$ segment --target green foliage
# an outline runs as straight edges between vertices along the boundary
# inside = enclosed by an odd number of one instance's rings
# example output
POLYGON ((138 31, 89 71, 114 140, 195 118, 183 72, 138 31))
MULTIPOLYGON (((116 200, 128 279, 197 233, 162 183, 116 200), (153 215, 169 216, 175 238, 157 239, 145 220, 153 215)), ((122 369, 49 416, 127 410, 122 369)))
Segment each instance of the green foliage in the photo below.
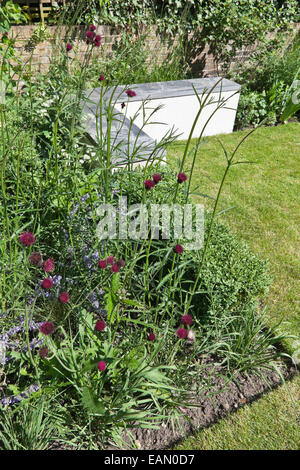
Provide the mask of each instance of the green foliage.
POLYGON ((35 403, 31 400, 22 402, 13 409, 3 409, 0 405, 0 449, 5 450, 44 450, 48 448, 52 440, 54 435, 57 435, 59 425, 61 421, 61 417, 51 410, 52 405, 51 400, 40 397, 35 403))
POLYGON ((10 0, 7 0, 0 8, 0 61, 1 65, 0 76, 0 81, 5 85, 5 91, 7 95, 12 92, 13 86, 15 86, 16 82, 14 75, 17 70, 19 70, 18 60, 15 55, 15 47, 14 49, 15 39, 9 38, 7 34, 12 24, 19 24, 27 21, 26 17, 22 11, 21 7, 10 0), (11 65, 10 61, 13 61, 18 64, 11 65))
POLYGON ((286 119, 297 111, 297 107, 292 106, 292 94, 295 93, 293 86, 299 76, 300 64, 300 39, 299 32, 292 40, 288 41, 286 35, 277 34, 276 37, 262 42, 250 56, 249 60, 244 64, 238 63, 228 75, 243 86, 236 118, 236 127, 241 128, 252 125, 256 125, 263 120, 268 125, 273 124, 278 121, 285 107, 288 106, 286 113, 282 116, 286 119))
MULTIPOLYGON (((208 251, 201 277, 200 286, 206 293, 200 301, 200 310, 199 315, 208 311, 212 308, 220 312, 233 309, 236 311, 246 305, 255 303, 258 298, 266 293, 270 284, 271 280, 268 274, 266 262, 259 259, 251 252, 247 246, 239 241, 236 237, 229 233, 228 229, 220 223, 215 223, 213 229, 211 242, 208 251)), ((193 269, 196 276, 197 270, 197 266, 200 260, 200 253, 195 256, 193 269)))
POLYGON ((0 6, 0 33, 6 33, 9 31, 11 24, 17 24, 21 23, 26 22, 27 19, 20 6, 13 1, 9 0, 5 1, 3 6, 0 6))
MULTIPOLYGON (((190 151, 191 139, 187 141, 176 172, 165 165, 154 164, 150 158, 143 158, 144 167, 133 170, 135 158, 142 160, 144 149, 139 147, 123 156, 124 168, 120 168, 118 148, 112 140, 111 126, 116 116, 113 112, 114 105, 102 102, 106 84, 102 84, 99 107, 107 115, 106 132, 100 129, 96 145, 86 144, 80 122, 89 61, 88 53, 79 75, 72 76, 69 57, 61 44, 47 74, 33 77, 29 68, 21 95, 13 94, 0 110, 1 206, 1 271, 0 298, 6 314, 0 318, 9 352, 2 374, 1 404, 13 401, 35 380, 39 391, 29 399, 34 402, 40 398, 55 397, 56 406, 62 402, 70 412, 63 416, 65 430, 70 421, 88 430, 90 437, 97 435, 101 443, 121 440, 121 432, 131 426, 153 427, 170 416, 178 416, 178 405, 184 405, 191 383, 201 379, 200 356, 211 352, 230 366, 246 370, 269 363, 279 355, 272 347, 274 338, 264 332, 264 324, 255 317, 258 298, 265 293, 269 280, 264 264, 214 220, 223 184, 234 159, 225 150, 226 165, 212 214, 205 217, 205 242, 202 250, 175 252, 174 245, 187 242, 184 236, 179 241, 172 230, 171 239, 122 239, 117 237, 103 240, 98 238, 99 206, 105 203, 117 204, 119 195, 128 196, 128 203, 183 204, 190 202, 192 171, 186 169, 187 156, 191 155, 195 164, 196 152, 190 151), (176 333, 184 315, 189 313, 194 318, 190 341, 180 339, 176 333), (30 230, 36 237, 33 247, 21 245, 20 234, 30 230), (55 329, 50 335, 42 335, 36 322, 52 321, 55 329), (143 183, 155 173, 161 174, 162 180, 147 191, 143 183), (12 332, 8 331, 16 322, 16 312, 25 314, 25 319, 12 332), (54 259, 54 271, 48 272, 43 262, 50 257, 54 259), (178 172, 188 171, 188 179, 183 185, 178 182, 178 172), (107 324, 99 332, 95 327, 99 318, 107 324), (48 289, 41 283, 46 276, 54 284, 48 289), (60 300, 61 292, 68 292, 70 300, 65 303, 60 300), (39 252, 40 262, 33 262, 31 253, 39 252), (107 260, 109 255, 115 257, 114 269, 107 260), (251 347, 253 338, 258 339, 259 348, 251 347), (106 368, 98 369, 99 361, 105 361, 106 368), (98 263, 106 259, 106 267, 98 263), (148 338, 151 331, 156 339, 148 338)), ((44 431, 43 423, 58 436, 62 431, 53 427, 40 407, 35 414, 26 413, 29 435, 19 437, 23 447, 37 447, 38 436, 44 431), (38 421, 35 434, 30 423, 38 421)), ((5 447, 14 447, 20 433, 18 421, 14 429, 10 414, 1 434, 5 447)), ((155 145, 154 153, 164 149, 175 138, 172 132, 155 145)), ((198 94, 199 105, 198 119, 204 107, 198 94)), ((270 93, 269 102, 276 102, 276 93, 270 93)))
POLYGON ((240 97, 238 109, 236 117, 235 125, 237 129, 244 128, 253 125, 257 125, 266 118, 265 124, 275 124, 276 120, 276 113, 270 109, 265 91, 261 92, 253 91, 247 91, 247 88, 243 88, 242 92, 240 97))

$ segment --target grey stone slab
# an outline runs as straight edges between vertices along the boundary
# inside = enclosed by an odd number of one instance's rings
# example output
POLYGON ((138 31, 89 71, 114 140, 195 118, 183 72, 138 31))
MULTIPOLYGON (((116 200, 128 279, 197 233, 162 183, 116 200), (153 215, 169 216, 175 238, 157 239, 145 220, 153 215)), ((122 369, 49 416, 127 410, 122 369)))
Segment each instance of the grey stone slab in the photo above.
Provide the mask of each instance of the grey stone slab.
MULTIPOLYGON (((195 87, 197 93, 202 93, 207 90, 210 91, 215 85, 214 92, 219 93, 220 91, 227 92, 236 92, 240 90, 242 86, 235 82, 227 79, 221 79, 221 77, 215 77, 211 78, 187 79, 186 80, 172 81, 146 83, 129 85, 129 87, 121 86, 105 89, 104 99, 109 100, 112 96, 112 101, 115 103, 119 103, 128 101, 140 101, 148 99, 160 99, 184 96, 189 96, 195 94, 193 87, 195 87), (136 96, 128 98, 125 92, 127 88, 136 91, 136 96)), ((97 96, 100 97, 100 92, 101 88, 96 88, 91 94, 92 99, 97 99, 97 96)))

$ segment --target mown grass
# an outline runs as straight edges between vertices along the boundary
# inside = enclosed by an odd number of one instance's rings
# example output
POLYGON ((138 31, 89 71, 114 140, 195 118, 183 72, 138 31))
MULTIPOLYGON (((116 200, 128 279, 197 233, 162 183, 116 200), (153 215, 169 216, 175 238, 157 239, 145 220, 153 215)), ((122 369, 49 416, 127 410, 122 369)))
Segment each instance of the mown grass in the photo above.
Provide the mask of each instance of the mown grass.
MULTIPOLYGON (((216 424, 187 439, 182 443, 175 447, 176 450, 190 449, 213 450, 298 450, 300 446, 299 419, 299 412, 296 414, 295 408, 288 396, 286 387, 283 385, 275 391, 268 393, 257 401, 243 407, 235 413, 220 421, 216 424)), ((289 391, 295 404, 300 397, 299 389, 300 385, 300 377, 298 376, 288 384, 289 391)))
MULTIPOLYGON (((266 301, 270 318, 274 322, 282 320, 284 330, 296 335, 300 333, 299 299, 300 255, 299 227, 300 223, 299 198, 300 190, 300 126, 297 122, 286 125, 257 129, 240 148, 237 160, 250 161, 254 163, 233 166, 230 170, 221 201, 219 211, 233 207, 219 216, 231 229, 235 233, 250 246, 253 251, 261 257, 269 260, 270 268, 274 281, 266 301)), ((192 180, 194 188, 200 185, 197 191, 215 197, 226 162, 219 139, 230 153, 248 131, 241 131, 230 134, 207 138, 206 143, 199 148, 192 180)), ((168 161, 172 166, 176 166, 176 160, 183 155, 184 142, 176 142, 168 151, 168 161)), ((205 204, 207 208, 211 206, 211 200, 194 194, 194 200, 205 204)), ((187 164, 191 163, 192 155, 187 159, 187 164)))
MULTIPOLYGON (((270 271, 274 281, 264 302, 268 307, 268 314, 271 324, 281 322, 278 329, 299 338, 300 332, 299 298, 300 254, 299 228, 300 224, 299 198, 300 190, 300 123, 290 123, 282 126, 258 128, 241 147, 236 160, 253 162, 232 167, 225 186, 219 210, 233 207, 220 215, 221 219, 225 223, 261 257, 269 260, 270 271)), ((295 410, 284 386, 276 391, 270 393, 256 403, 221 421, 210 429, 202 431, 195 437, 185 440, 178 449, 295 449, 299 447, 299 431, 295 410)), ((226 162, 219 139, 229 153, 246 134, 247 130, 235 133, 207 138, 206 143, 199 148, 192 180, 194 188, 200 185, 196 192, 215 196, 226 162)), ((176 142, 168 151, 167 161, 173 166, 182 154, 184 142, 176 142)), ((300 383, 299 376, 290 385, 292 395, 296 398, 300 383)), ((211 207, 211 200, 199 195, 194 195, 194 200, 205 204, 207 208, 211 207)), ((295 337, 285 341, 285 346, 292 355, 295 348, 295 337)), ((192 154, 186 164, 192 163, 192 154)))

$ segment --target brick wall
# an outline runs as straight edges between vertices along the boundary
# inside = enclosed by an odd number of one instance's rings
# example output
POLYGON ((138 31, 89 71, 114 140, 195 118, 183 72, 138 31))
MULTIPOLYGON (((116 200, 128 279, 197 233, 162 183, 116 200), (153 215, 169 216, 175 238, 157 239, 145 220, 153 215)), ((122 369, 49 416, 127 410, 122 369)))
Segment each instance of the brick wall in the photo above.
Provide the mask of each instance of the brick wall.
MULTIPOLYGON (((46 70, 51 60, 52 55, 58 52, 60 48, 64 48, 67 41, 73 44, 74 49, 69 53, 71 56, 75 54, 82 62, 84 58, 87 50, 87 46, 85 42, 85 26, 74 27, 70 30, 65 27, 48 26, 47 31, 49 35, 48 39, 42 41, 35 45, 32 39, 33 35, 39 31, 39 25, 31 25, 27 26, 12 26, 8 35, 16 40, 15 44, 18 56, 24 64, 28 63, 32 54, 32 67, 42 72, 46 70), (61 38, 57 41, 56 37, 61 38), (65 37, 69 38, 64 41, 65 37)), ((198 41, 194 43, 191 37, 191 53, 190 62, 196 75, 203 76, 214 76, 219 74, 220 72, 208 45, 199 46, 198 41)), ((178 44, 177 40, 169 45, 161 40, 155 31, 155 27, 151 27, 147 29, 147 45, 154 56, 152 63, 162 63, 166 58, 171 48, 178 44)), ((100 49, 94 48, 93 55, 97 57, 100 54, 110 55, 114 43, 119 40, 121 36, 119 31, 109 26, 98 26, 96 33, 102 36, 102 43, 105 47, 100 49)), ((239 51, 238 58, 246 59, 254 46, 239 51)), ((295 26, 300 30, 300 22, 295 26)))

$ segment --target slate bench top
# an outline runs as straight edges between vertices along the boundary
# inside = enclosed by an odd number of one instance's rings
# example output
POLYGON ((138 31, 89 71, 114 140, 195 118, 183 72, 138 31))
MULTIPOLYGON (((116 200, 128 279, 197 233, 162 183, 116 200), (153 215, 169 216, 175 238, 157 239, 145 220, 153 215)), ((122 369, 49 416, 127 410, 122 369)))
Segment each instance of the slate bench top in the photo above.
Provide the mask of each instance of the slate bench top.
MULTIPOLYGON (((198 93, 203 93, 207 88, 208 92, 219 80, 219 84, 215 87, 214 92, 218 93, 222 90, 224 92, 236 92, 241 89, 241 85, 233 81, 219 77, 212 78, 206 78, 190 79, 171 81, 145 83, 137 84, 133 84, 125 87, 120 85, 114 88, 105 89, 104 98, 109 100, 114 90, 113 100, 114 104, 123 102, 129 100, 129 102, 146 100, 147 99, 160 99, 194 95, 194 87, 198 93), (125 92, 126 89, 131 89, 136 92, 136 96, 128 98, 125 92)), ((88 96, 90 100, 98 102, 101 88, 95 88, 88 96)))

